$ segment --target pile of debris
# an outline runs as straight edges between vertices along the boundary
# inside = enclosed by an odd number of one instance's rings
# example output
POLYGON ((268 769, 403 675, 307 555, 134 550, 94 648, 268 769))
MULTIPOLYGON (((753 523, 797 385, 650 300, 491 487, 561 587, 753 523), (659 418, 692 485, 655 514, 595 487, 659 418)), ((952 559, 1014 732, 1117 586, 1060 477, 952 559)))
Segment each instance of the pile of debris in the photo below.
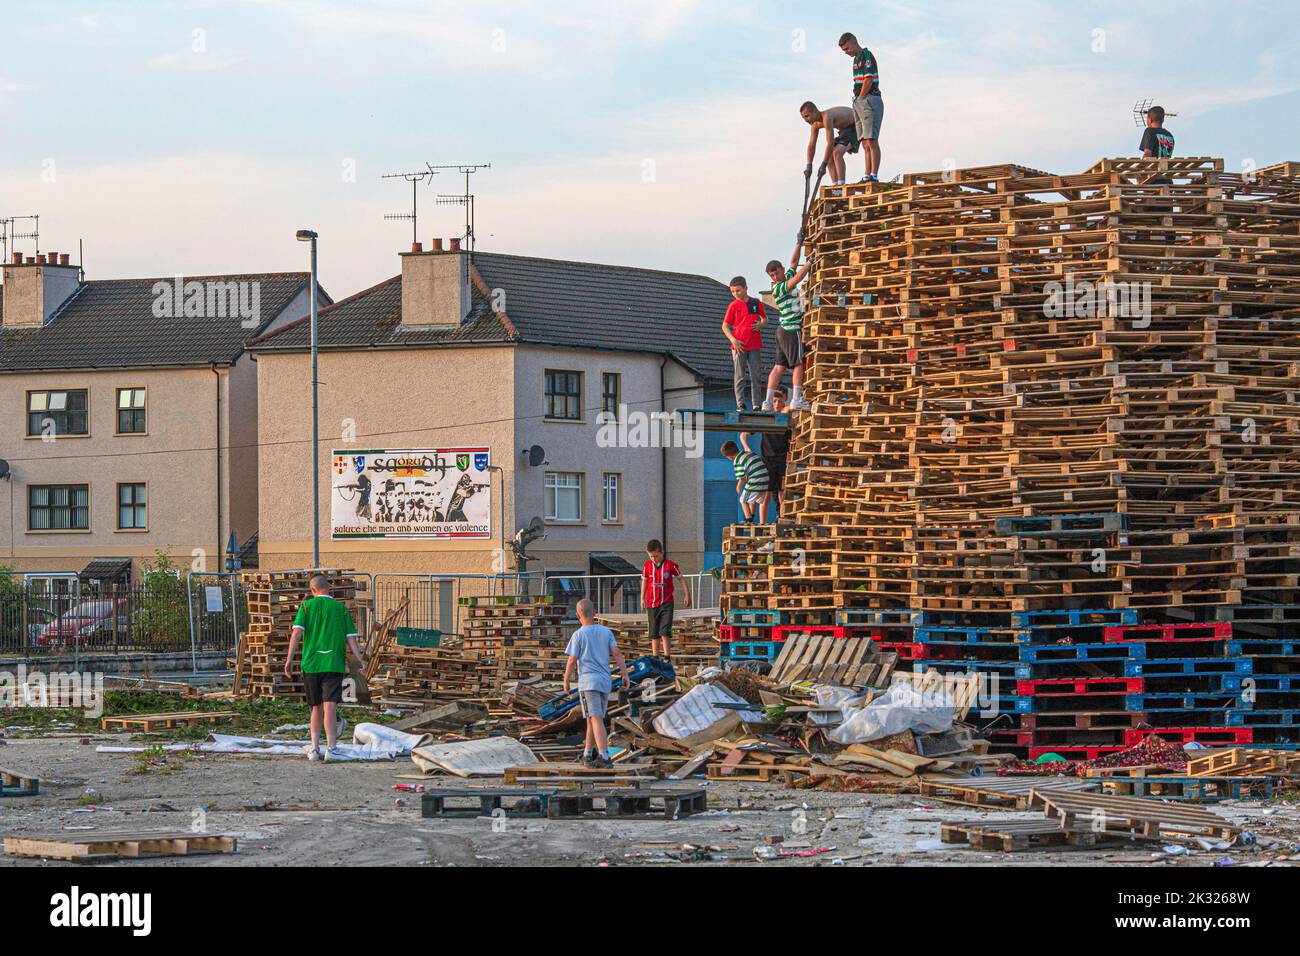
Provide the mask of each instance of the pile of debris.
POLYGON ((350 571, 326 570, 305 570, 277 572, 261 571, 243 573, 240 578, 246 590, 248 606, 248 628, 240 637, 234 667, 232 696, 244 698, 276 698, 290 700, 304 700, 304 686, 299 678, 288 679, 284 673, 293 622, 300 604, 311 596, 309 581, 315 574, 324 574, 329 581, 330 595, 344 603, 358 625, 357 582, 350 571))

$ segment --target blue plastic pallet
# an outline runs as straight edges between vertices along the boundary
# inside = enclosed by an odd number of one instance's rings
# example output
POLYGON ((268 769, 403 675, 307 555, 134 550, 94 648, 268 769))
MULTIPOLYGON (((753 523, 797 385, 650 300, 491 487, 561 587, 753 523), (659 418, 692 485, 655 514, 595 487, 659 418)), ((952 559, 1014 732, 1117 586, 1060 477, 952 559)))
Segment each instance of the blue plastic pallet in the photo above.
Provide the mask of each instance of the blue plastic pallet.
POLYGON ((1030 663, 1063 663, 1093 660, 1127 660, 1135 656, 1133 648, 1142 646, 1138 644, 1100 643, 1099 644, 1045 645, 1019 645, 1020 661, 1030 663))
POLYGON ((1151 676, 1200 675, 1209 676, 1227 674, 1250 675, 1253 671, 1253 662, 1248 658, 1168 658, 1164 659, 1139 659, 1126 662, 1124 668, 1124 676, 1133 677, 1151 676))
POLYGON ((771 626, 783 623, 781 611, 767 610, 743 609, 728 611, 728 624, 761 625, 771 626))
POLYGON ((1273 727, 1277 728, 1300 727, 1300 710, 1270 710, 1238 709, 1227 712, 1227 726, 1273 727))
POLYGON ((761 660, 774 661, 779 655, 782 646, 782 642, 768 641, 736 641, 723 644, 720 657, 725 660, 761 660))
POLYGON ((1239 639, 1229 640, 1226 645, 1227 653, 1231 655, 1251 654, 1252 656, 1285 657, 1300 655, 1300 641, 1264 639, 1239 639), (1262 646, 1265 650, 1257 650, 1262 646))
POLYGON ((1287 675, 1265 674, 1249 676, 1235 675, 1223 676, 1223 685, 1225 689, 1236 691, 1246 690, 1245 681, 1253 681, 1252 690, 1259 692, 1279 692, 1300 691, 1300 675, 1287 675))
POLYGON ((1023 666, 1019 662, 1009 661, 922 660, 914 662, 916 668, 915 672, 922 673, 932 670, 965 673, 976 673, 999 669, 1014 671, 1023 666))
POLYGON ((1072 609, 1066 610, 1012 612, 1012 626, 1018 629, 1030 629, 1087 626, 1110 626, 1133 625, 1139 623, 1139 615, 1137 609, 1072 609), (1093 620, 1099 616, 1102 620, 1093 620))
POLYGON ((988 635, 1001 632, 1005 633, 1007 628, 977 627, 948 627, 927 626, 916 628, 915 639, 918 643, 949 645, 978 644, 1002 645, 1011 646, 1014 642, 1003 640, 985 640, 988 635))
POLYGON ((1238 697, 1233 694, 1189 692, 1185 693, 1125 695, 1125 710, 1132 712, 1152 712, 1215 711, 1224 712, 1240 703, 1238 697))

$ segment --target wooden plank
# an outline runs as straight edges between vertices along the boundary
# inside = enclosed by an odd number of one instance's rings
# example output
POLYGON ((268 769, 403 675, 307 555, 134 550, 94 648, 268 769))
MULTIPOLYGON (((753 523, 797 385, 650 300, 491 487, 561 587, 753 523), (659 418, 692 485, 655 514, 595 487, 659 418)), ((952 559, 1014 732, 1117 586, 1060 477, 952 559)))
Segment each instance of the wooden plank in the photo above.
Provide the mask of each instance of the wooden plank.
POLYGON ((118 858, 139 858, 237 852, 237 838, 230 835, 164 832, 106 832, 90 834, 8 835, 4 836, 4 853, 9 856, 52 859, 85 863, 118 858))

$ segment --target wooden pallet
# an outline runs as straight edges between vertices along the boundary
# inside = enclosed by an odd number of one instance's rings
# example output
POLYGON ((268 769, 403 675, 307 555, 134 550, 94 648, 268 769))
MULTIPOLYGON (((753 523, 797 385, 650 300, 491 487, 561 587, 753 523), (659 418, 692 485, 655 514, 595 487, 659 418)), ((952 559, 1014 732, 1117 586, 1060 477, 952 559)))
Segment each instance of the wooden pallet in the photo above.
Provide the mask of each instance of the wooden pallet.
POLYGON ((1147 777, 1133 776, 1128 777, 1116 776, 1102 779, 1102 792, 1120 796, 1142 797, 1192 803, 1205 803, 1256 797, 1265 799, 1273 795, 1275 778, 1263 776, 1214 776, 1190 777, 1171 775, 1160 775, 1147 777))
POLYGON ((966 805, 1024 810, 1030 807, 1034 790, 1044 793, 1096 791, 1100 786, 1095 782, 1066 777, 1032 778, 1004 777, 1000 778, 924 776, 919 780, 919 794, 941 801, 966 805))
POLYGON ((1068 829, 1086 829, 1134 840, 1191 842, 1201 838, 1219 839, 1234 843, 1241 830, 1215 813, 1196 807, 1182 806, 1155 800, 1053 789, 1035 789, 1030 798, 1030 809, 1040 808, 1051 818, 1059 821, 1068 829))
POLYGON ((214 711, 212 712, 192 712, 160 713, 107 717, 101 718, 101 727, 105 730, 133 730, 148 733, 194 726, 199 724, 214 723, 238 717, 238 713, 233 711, 214 711))
POLYGON ((1045 819, 1003 821, 945 821, 941 823, 941 841, 948 844, 969 844, 973 849, 985 851, 1010 852, 1067 847, 1093 849, 1105 841, 1098 835, 1087 830, 1066 830, 1056 821, 1045 819))
POLYGON ((617 763, 611 768, 592 768, 579 763, 558 763, 541 763, 508 768, 504 771, 504 784, 509 785, 526 785, 542 781, 553 782, 557 780, 596 783, 613 780, 625 781, 641 779, 655 779, 662 775, 657 763, 617 763))
POLYGON ((4 853, 9 856, 49 859, 80 863, 91 863, 123 858, 129 859, 237 852, 237 840, 234 836, 162 831, 158 832, 107 832, 77 835, 63 833, 46 835, 11 834, 4 837, 4 853))
POLYGON ((39 793, 39 782, 38 778, 5 769, 0 768, 0 797, 23 796, 35 795, 39 793))

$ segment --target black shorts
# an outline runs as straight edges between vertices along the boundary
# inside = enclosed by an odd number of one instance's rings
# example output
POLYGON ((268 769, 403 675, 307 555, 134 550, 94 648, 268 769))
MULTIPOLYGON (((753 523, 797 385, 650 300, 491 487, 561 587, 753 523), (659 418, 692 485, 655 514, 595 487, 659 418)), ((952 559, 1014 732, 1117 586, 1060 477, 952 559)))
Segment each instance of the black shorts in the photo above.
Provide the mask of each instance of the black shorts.
POLYGON ((855 123, 844 129, 836 131, 834 142, 837 146, 845 146, 847 154, 856 154, 860 146, 860 140, 857 132, 855 123))
POLYGON ((649 638, 653 640, 660 638, 666 639, 671 638, 673 622, 674 604, 671 602, 655 607, 648 608, 649 638))
POLYGON ((804 354, 801 330, 787 329, 778 327, 776 331, 776 340, 777 344, 775 365, 788 369, 792 369, 802 365, 804 361, 804 354))
POLYGON ((772 492, 779 495, 781 491, 786 471, 786 461, 784 457, 779 460, 773 460, 763 459, 765 465, 769 473, 770 479, 769 487, 772 492))
POLYGON ((303 678, 307 702, 310 706, 315 707, 327 702, 338 704, 342 703, 343 680, 348 676, 342 673, 304 673, 303 678))

